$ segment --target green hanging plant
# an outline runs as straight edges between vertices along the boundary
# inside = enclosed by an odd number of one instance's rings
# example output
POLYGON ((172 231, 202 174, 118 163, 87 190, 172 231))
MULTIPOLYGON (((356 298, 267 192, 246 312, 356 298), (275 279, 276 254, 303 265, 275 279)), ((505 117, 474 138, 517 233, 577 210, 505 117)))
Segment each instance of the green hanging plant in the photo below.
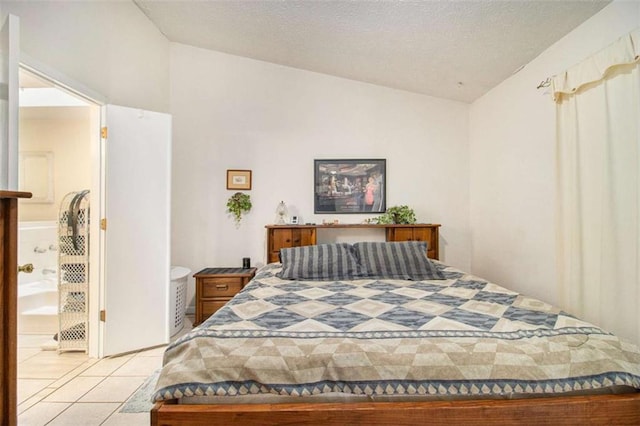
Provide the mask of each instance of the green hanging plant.
POLYGON ((384 214, 376 218, 372 219, 373 222, 380 224, 412 224, 416 223, 416 218, 414 210, 405 205, 400 206, 395 206, 388 208, 384 214))
POLYGON ((239 226, 241 221, 242 215, 250 211, 252 207, 250 196, 248 194, 237 192, 228 199, 226 206, 227 206, 227 211, 233 215, 236 225, 239 226))

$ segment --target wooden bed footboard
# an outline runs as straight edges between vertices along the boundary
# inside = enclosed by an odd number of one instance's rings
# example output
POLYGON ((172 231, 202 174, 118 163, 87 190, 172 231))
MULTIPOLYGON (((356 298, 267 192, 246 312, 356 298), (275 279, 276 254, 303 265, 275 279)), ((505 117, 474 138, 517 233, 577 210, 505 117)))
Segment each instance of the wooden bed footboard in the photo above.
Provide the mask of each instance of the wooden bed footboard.
POLYGON ((394 426, 422 424, 450 426, 458 424, 478 425, 482 424, 501 425, 527 424, 546 425, 640 425, 640 392, 627 394, 584 396, 553 397, 507 400, 474 400, 417 402, 320 403, 214 405, 182 405, 172 401, 158 402, 150 412, 152 426, 221 425, 237 424, 244 426, 287 425, 385 425, 394 426))

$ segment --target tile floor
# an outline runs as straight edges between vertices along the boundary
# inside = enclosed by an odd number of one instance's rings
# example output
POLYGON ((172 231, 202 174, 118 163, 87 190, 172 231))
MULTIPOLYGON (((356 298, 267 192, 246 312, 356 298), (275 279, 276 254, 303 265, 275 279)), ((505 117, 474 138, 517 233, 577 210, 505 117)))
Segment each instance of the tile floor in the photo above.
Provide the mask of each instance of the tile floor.
MULTIPOLYGON (((149 413, 120 413, 123 404, 143 383, 148 376, 161 366, 164 346, 120 356, 101 359, 90 358, 84 353, 67 352, 59 354, 55 351, 45 351, 40 348, 43 343, 50 341, 51 336, 33 335, 18 335, 18 385, 17 390, 19 426, 65 425, 102 425, 109 426, 124 425, 129 426, 150 425, 149 413)), ((190 330, 193 318, 187 317, 186 326, 175 338, 190 330)))

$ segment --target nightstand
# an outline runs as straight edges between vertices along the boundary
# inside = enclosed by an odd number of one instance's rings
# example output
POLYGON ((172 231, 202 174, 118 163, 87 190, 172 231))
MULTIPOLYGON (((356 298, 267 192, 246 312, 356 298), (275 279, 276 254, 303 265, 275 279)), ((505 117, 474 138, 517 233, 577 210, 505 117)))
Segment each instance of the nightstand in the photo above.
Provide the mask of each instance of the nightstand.
POLYGON ((198 325, 223 306, 251 280, 255 276, 256 268, 205 268, 194 275, 196 286, 195 318, 194 325, 198 325))

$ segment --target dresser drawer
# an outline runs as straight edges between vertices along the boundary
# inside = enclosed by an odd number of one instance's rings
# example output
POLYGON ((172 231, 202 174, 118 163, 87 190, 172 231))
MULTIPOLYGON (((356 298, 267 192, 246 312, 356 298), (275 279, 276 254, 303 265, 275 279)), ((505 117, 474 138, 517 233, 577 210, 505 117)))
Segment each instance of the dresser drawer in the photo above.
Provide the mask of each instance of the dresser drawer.
POLYGON ((202 298, 227 297, 232 297, 242 289, 243 281, 241 278, 225 277, 219 278, 204 278, 202 284, 202 298))

